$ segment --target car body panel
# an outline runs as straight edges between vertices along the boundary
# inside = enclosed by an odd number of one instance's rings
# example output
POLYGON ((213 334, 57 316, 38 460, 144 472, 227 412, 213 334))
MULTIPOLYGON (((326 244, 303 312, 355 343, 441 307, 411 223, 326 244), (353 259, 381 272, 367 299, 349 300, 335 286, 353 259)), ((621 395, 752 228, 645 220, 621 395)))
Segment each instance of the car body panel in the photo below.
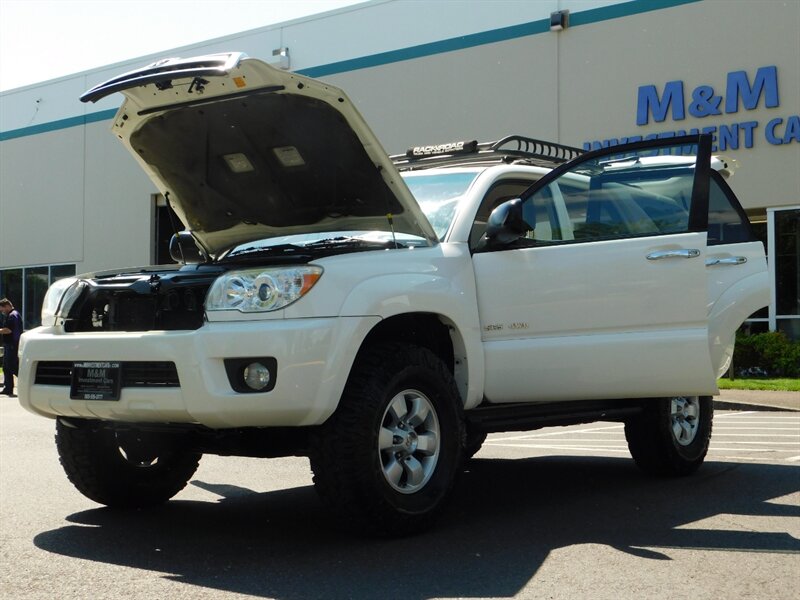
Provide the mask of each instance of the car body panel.
POLYGON ((710 246, 706 258, 706 267, 708 283, 709 342, 712 364, 717 377, 721 377, 728 371, 733 355, 736 329, 752 314, 769 304, 769 280, 763 245, 760 241, 742 243, 710 246))
POLYGON ((645 397, 667 393, 699 395, 716 393, 708 349, 705 278, 702 257, 684 261, 648 261, 645 256, 654 252, 704 247, 705 233, 688 233, 659 238, 640 238, 592 243, 591 254, 585 245, 579 244, 476 254, 474 260, 487 369, 486 397, 493 402, 519 402, 534 395, 537 401, 631 397, 645 397))

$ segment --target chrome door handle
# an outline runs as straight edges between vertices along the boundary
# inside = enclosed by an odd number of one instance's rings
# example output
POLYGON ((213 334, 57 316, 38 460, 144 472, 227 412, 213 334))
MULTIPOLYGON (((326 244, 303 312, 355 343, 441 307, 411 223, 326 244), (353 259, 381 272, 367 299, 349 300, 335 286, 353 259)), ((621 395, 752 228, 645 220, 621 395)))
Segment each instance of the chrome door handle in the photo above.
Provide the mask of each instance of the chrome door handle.
POLYGON ((698 257, 702 253, 697 249, 681 249, 677 250, 668 250, 652 252, 646 255, 647 260, 660 260, 670 258, 681 258, 686 259, 698 257))
POLYGON ((706 260, 705 264, 706 266, 721 265, 738 265, 743 264, 747 262, 747 258, 743 256, 735 256, 737 257, 721 258, 710 258, 706 260))

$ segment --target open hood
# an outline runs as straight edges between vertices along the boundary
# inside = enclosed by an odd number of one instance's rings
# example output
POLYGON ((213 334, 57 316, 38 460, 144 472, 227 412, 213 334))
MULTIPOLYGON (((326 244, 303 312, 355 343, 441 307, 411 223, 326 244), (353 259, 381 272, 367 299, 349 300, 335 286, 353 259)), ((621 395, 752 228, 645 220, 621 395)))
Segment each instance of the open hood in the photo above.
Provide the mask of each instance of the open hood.
POLYGON ((118 91, 126 97, 114 120, 112 130, 135 157, 206 252, 213 256, 235 245, 269 237, 332 231, 383 231, 416 235, 436 244, 436 234, 373 133, 345 94, 331 85, 279 69, 237 52, 186 59, 167 59, 107 81, 86 92, 80 100, 91 103, 118 91))

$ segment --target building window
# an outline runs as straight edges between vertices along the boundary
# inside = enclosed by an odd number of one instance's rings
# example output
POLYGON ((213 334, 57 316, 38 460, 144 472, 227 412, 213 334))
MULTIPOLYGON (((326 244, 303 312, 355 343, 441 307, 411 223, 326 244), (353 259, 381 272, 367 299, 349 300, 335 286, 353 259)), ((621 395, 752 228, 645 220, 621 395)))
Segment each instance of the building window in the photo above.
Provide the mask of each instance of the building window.
POLYGON ((45 266, 43 267, 33 267, 24 269, 25 276, 24 299, 21 312, 25 330, 29 330, 41 324, 40 316, 43 299, 49 285, 49 268, 45 266))
POLYGON ((783 332, 791 339, 800 340, 800 207, 786 209, 768 209, 768 216, 771 235, 770 244, 770 271, 773 288, 770 321, 770 329, 783 332))
POLYGON ((17 310, 21 312, 23 297, 23 268, 15 268, 0 270, 0 298, 8 298, 14 305, 17 310))
POLYGON ((54 281, 66 277, 74 276, 76 272, 76 265, 66 265, 38 266, 0 270, 0 297, 7 297, 21 314, 23 319, 24 329, 30 329, 41 325, 40 317, 42 304, 46 290, 54 281))

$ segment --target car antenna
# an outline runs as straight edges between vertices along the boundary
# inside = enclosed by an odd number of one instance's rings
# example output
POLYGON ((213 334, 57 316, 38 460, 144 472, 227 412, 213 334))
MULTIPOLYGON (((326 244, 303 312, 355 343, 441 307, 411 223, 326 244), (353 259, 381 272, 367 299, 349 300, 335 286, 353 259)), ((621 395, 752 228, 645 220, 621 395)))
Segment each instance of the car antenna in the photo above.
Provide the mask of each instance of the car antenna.
POLYGON ((186 260, 183 252, 183 248, 179 238, 177 226, 175 222, 174 213, 171 205, 170 198, 170 192, 166 191, 164 195, 166 204, 168 209, 168 216, 177 244, 181 258, 181 262, 185 265, 186 264, 186 260))

